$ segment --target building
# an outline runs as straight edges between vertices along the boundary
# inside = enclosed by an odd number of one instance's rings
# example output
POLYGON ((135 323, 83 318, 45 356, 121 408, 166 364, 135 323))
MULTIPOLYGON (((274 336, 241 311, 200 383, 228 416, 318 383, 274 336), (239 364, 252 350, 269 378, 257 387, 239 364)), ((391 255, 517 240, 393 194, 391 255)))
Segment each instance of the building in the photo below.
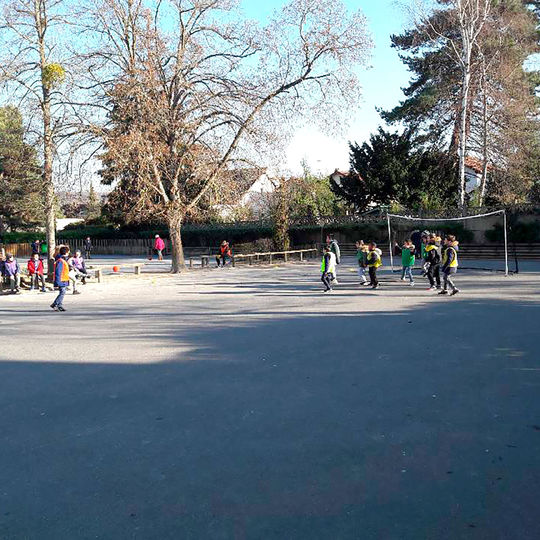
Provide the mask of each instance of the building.
POLYGON ((254 219, 259 219, 267 216, 273 193, 279 185, 279 180, 275 178, 270 177, 266 169, 256 168, 245 168, 228 171, 221 182, 229 187, 225 190, 231 195, 227 197, 230 201, 213 205, 220 215, 222 219, 236 219, 238 215, 243 213, 246 217, 250 217, 254 219))

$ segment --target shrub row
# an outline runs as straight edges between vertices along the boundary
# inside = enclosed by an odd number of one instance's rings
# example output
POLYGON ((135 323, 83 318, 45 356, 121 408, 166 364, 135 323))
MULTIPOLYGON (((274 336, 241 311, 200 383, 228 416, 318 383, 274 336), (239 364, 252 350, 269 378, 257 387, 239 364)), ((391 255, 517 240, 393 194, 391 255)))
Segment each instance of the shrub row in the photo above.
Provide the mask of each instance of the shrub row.
MULTIPOLYGON (((273 228, 270 223, 246 222, 247 223, 227 224, 186 225, 181 229, 184 245, 197 246, 217 245, 223 238, 235 243, 248 243, 272 238, 273 228)), ((328 225, 321 228, 318 224, 296 225, 291 226, 290 233, 293 246, 320 240, 320 234, 333 233, 342 235, 346 241, 353 242, 358 239, 386 242, 388 238, 386 221, 382 220, 378 223, 350 223, 328 225)), ((168 229, 163 226, 116 227, 112 226, 77 226, 69 226, 59 234, 63 240, 82 239, 89 236, 93 239, 149 239, 158 234, 164 238, 168 238, 168 229)), ((403 221, 392 224, 398 240, 404 239, 413 228, 435 230, 443 234, 454 234, 463 242, 472 242, 475 235, 460 223, 407 222, 403 221)), ((524 223, 519 222, 510 227, 508 240, 519 243, 540 242, 540 222, 524 223)), ((36 239, 45 241, 45 233, 28 231, 4 233, 1 238, 3 243, 30 243, 36 239)), ((486 231, 485 237, 488 242, 503 242, 503 227, 497 223, 491 230, 486 231)))
MULTIPOLYGON (((510 242, 521 243, 532 243, 540 241, 540 225, 538 222, 526 223, 521 223, 519 222, 510 226, 508 232, 508 238, 510 242)), ((486 231, 485 236, 489 242, 503 242, 504 238, 504 230, 502 224, 497 224, 490 230, 486 231)))

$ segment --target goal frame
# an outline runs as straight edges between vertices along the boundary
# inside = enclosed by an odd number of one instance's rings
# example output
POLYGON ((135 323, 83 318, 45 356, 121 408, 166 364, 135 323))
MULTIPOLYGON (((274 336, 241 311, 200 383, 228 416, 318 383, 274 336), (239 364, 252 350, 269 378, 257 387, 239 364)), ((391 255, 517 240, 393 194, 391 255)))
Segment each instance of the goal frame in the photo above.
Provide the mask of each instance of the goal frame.
POLYGON ((474 219, 498 215, 503 215, 504 244, 505 262, 505 276, 509 276, 508 247, 507 212, 503 209, 491 212, 470 216, 448 218, 423 218, 387 213, 387 220, 389 240, 389 249, 392 272, 394 272, 394 260, 391 230, 391 218, 405 219, 406 220, 416 222, 439 222, 437 223, 464 221, 470 219, 474 219))

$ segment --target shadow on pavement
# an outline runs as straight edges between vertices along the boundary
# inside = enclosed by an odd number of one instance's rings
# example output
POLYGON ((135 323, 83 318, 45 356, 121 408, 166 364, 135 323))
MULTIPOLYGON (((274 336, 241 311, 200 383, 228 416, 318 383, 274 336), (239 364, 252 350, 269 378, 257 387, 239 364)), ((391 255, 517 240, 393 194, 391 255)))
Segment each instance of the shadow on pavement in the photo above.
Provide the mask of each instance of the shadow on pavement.
MULTIPOLYGON (((152 364, 137 364, 145 359, 133 357, 128 365, 68 361, 88 353, 62 350, 62 328, 59 327, 57 362, 40 362, 39 346, 35 358, 20 362, 13 358, 0 362, 0 464, 0 538, 286 539, 392 539, 539 539, 538 500, 540 496, 540 432, 533 427, 540 423, 538 332, 540 305, 510 301, 463 301, 427 304, 406 311, 326 314, 323 308, 302 314, 253 313, 248 319, 235 312, 179 316, 177 312, 103 310, 100 316, 124 320, 110 340, 110 347, 151 339, 170 348, 170 361, 152 364)), ((96 313, 71 314, 83 323, 96 313)))

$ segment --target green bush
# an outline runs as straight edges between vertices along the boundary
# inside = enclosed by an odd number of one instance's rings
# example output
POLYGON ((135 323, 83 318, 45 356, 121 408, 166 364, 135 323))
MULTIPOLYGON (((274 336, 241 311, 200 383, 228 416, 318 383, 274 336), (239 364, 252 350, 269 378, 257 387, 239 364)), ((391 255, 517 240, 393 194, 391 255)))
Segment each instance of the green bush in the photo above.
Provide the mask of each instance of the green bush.
MULTIPOLYGON (((523 243, 532 243, 540 241, 540 226, 539 222, 525 223, 518 222, 508 229, 508 238, 510 242, 523 243)), ((493 228, 485 232, 485 238, 490 242, 504 242, 504 230, 502 224, 495 224, 493 228)))
MULTIPOLYGON (((250 243, 271 238, 275 230, 270 222, 241 222, 236 224, 187 224, 182 227, 182 238, 185 246, 200 246, 217 245, 224 239, 237 244, 250 243)), ((73 224, 58 233, 57 238, 64 241, 83 239, 88 236, 95 240, 100 239, 151 239, 157 234, 164 238, 169 238, 167 227, 159 224, 153 225, 147 224, 121 227, 103 224, 90 225, 80 224, 73 224)), ((381 221, 365 223, 352 221, 348 223, 324 225, 323 235, 330 233, 340 233, 351 242, 361 239, 367 241, 372 240, 382 243, 388 241, 386 220, 381 217, 381 221)), ((461 242, 469 242, 473 240, 474 234, 458 223, 406 222, 394 222, 393 229, 404 237, 415 228, 439 231, 444 234, 455 234, 461 242)), ((311 243, 305 238, 316 238, 319 242, 320 225, 315 224, 297 225, 292 224, 289 231, 293 245, 297 245, 311 243)), ((2 242, 7 243, 30 243, 36 239, 45 240, 44 233, 15 232, 3 234, 2 242)))
POLYGON ((392 224, 392 230, 397 231, 404 232, 408 235, 414 230, 435 232, 439 234, 443 237, 450 234, 455 235, 459 242, 469 243, 474 241, 474 232, 464 227, 464 225, 458 222, 442 222, 418 221, 414 222, 406 221, 401 221, 392 224))
POLYGON ((35 240, 45 241, 45 234, 40 232, 24 232, 14 232, 4 233, 1 238, 1 242, 7 244, 18 244, 31 243, 35 240))

